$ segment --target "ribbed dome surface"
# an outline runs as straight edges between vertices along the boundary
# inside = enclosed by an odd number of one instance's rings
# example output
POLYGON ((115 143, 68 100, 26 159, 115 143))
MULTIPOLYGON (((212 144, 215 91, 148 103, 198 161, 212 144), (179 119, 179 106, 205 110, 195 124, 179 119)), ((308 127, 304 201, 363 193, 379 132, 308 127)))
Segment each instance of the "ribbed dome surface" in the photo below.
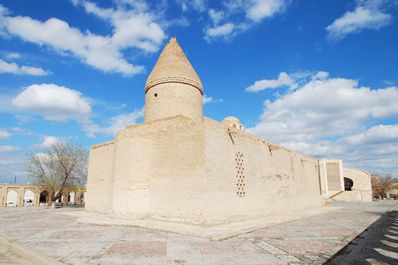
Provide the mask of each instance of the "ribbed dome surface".
POLYGON ((197 74, 192 66, 186 57, 183 51, 175 38, 171 38, 169 42, 165 47, 162 52, 158 60, 150 74, 146 82, 145 89, 145 93, 152 87, 159 84, 164 83, 182 83, 190 85, 195 87, 203 94, 202 84, 197 74))

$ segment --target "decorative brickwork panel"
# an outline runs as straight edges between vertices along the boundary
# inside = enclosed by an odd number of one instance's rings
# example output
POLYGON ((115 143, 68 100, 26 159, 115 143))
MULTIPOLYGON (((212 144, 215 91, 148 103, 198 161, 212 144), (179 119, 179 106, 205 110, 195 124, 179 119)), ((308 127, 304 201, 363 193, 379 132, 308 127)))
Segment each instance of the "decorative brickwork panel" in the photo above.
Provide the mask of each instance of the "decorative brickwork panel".
POLYGON ((246 196, 246 190, 245 186, 246 186, 245 180, 244 169, 244 163, 243 155, 241 152, 237 152, 235 155, 236 167, 236 190, 237 196, 242 197, 246 196))

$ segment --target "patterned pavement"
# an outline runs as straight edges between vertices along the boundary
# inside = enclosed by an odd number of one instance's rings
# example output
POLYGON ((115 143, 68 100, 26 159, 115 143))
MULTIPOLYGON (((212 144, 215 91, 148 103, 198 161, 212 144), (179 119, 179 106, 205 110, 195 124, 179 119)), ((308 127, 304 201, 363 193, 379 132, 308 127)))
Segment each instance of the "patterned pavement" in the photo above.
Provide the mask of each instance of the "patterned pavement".
MULTIPOLYGON (((80 211, 84 209, 5 208, 0 208, 0 245, 0 264, 12 264, 20 259, 21 261, 14 264, 30 264, 22 262, 28 259, 22 252, 19 258, 15 253, 19 251, 9 251, 3 246, 8 243, 20 249, 26 249, 31 256, 35 253, 43 258, 49 258, 65 264, 227 264, 321 264, 326 261, 391 208, 398 205, 396 201, 384 201, 369 203, 333 203, 334 210, 321 214, 256 230, 252 232, 222 240, 214 240, 127 226, 102 226, 77 223, 75 217, 68 215, 61 214, 62 211, 80 211)), ((398 243, 398 223, 394 218, 393 229, 389 236, 397 238, 392 243, 398 243)), ((372 264, 386 264, 384 263, 368 263, 372 264)))

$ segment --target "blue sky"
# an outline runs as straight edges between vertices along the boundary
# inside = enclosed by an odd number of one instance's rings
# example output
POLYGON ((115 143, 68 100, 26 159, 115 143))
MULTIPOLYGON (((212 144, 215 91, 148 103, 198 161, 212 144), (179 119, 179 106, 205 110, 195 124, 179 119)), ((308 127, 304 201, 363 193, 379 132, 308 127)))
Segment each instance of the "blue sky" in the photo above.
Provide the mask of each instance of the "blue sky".
POLYGON ((220 121, 227 116, 234 115, 240 119, 248 131, 289 148, 321 158, 342 158, 346 165, 360 167, 373 173, 398 175, 398 0, 359 0, 353 1, 331 0, 247 0, 211 1, 201 0, 149 1, 118 0, 110 1, 68 0, 58 1, 44 0, 30 1, 0 1, 0 182, 13 181, 16 175, 18 182, 27 182, 24 164, 27 153, 41 151, 56 141, 63 140, 88 146, 112 139, 115 133, 128 125, 143 122, 144 84, 162 48, 170 37, 176 36, 203 83, 205 94, 205 115, 220 121))

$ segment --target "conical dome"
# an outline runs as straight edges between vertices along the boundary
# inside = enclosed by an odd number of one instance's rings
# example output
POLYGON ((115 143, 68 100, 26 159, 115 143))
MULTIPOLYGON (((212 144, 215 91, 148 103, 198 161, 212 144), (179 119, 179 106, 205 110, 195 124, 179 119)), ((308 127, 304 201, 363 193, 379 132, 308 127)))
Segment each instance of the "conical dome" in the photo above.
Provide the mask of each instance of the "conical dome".
POLYGON ((158 60, 153 69, 146 82, 145 89, 145 93, 152 87, 159 84, 164 83, 182 83, 190 85, 196 88, 203 94, 203 90, 201 82, 197 74, 188 60, 185 55, 183 51, 174 36, 165 47, 162 52, 158 60))

